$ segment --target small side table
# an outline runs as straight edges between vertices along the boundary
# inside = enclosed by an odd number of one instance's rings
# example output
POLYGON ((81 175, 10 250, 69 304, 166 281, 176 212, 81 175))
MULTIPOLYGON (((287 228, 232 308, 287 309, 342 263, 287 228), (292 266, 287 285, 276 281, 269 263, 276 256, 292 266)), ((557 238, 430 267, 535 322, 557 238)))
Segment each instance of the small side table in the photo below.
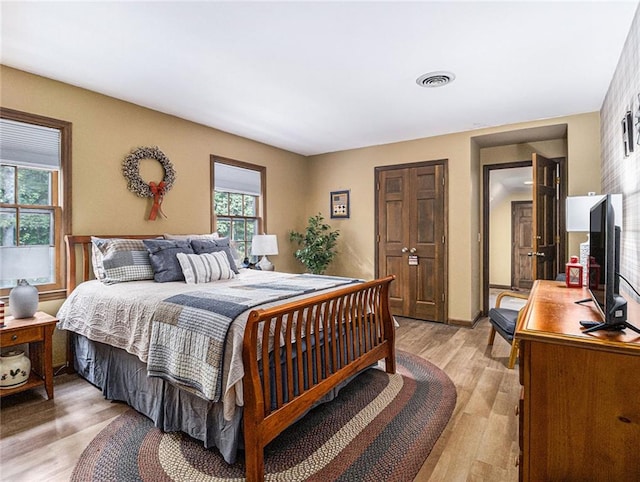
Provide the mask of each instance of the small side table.
POLYGON ((22 344, 29 343, 29 357, 31 361, 32 369, 28 381, 22 386, 6 389, 0 389, 0 398, 44 385, 48 399, 54 399, 52 348, 52 336, 58 319, 43 312, 37 312, 32 318, 15 319, 11 316, 5 317, 5 326, 0 329, 0 348, 4 348, 22 344))

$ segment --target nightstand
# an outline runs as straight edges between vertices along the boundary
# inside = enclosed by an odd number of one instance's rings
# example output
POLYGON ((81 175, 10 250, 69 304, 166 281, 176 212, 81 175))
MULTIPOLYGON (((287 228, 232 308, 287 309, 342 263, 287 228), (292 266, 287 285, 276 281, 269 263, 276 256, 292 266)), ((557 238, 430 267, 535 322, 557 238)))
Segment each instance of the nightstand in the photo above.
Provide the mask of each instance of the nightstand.
POLYGON ((0 329, 0 349, 22 344, 29 343, 29 356, 32 367, 30 376, 26 384, 14 388, 0 389, 0 398, 44 385, 48 399, 53 399, 54 395, 53 383, 52 338, 55 326, 58 321, 55 317, 42 312, 37 312, 32 318, 15 319, 11 316, 5 317, 5 326, 0 329))

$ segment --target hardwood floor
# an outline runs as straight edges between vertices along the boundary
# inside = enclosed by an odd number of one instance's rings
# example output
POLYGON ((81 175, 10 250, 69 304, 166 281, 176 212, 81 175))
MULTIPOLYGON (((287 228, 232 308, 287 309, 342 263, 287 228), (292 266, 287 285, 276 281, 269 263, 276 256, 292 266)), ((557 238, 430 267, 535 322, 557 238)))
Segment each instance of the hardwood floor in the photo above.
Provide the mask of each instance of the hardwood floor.
POLYGON ((518 421, 515 410, 519 397, 518 364, 513 371, 507 368, 510 345, 498 335, 491 351, 487 344, 489 329, 488 319, 484 318, 472 329, 399 318, 400 327, 397 332, 396 345, 398 349, 416 354, 430 361, 445 371, 455 384, 457 391, 457 404, 450 421, 415 480, 420 482, 429 481, 487 481, 506 482, 518 480, 518 472, 515 461, 519 452, 518 441, 518 421))
MULTIPOLYGON (((486 345, 490 326, 485 318, 473 329, 463 328, 402 318, 398 318, 397 348, 423 357, 443 369, 453 381, 457 390, 457 404, 451 420, 415 480, 420 481, 485 481, 508 482, 517 480, 517 468, 514 463, 518 452, 517 437, 517 418, 514 411, 519 396, 518 365, 514 371, 506 369, 510 345, 498 336, 491 353, 486 345)), ((45 400, 43 389, 25 392, 1 400, 0 423, 0 481, 66 481, 85 447, 107 424, 127 409, 126 405, 104 400, 100 391, 75 375, 61 375, 55 378, 55 399, 45 400)))

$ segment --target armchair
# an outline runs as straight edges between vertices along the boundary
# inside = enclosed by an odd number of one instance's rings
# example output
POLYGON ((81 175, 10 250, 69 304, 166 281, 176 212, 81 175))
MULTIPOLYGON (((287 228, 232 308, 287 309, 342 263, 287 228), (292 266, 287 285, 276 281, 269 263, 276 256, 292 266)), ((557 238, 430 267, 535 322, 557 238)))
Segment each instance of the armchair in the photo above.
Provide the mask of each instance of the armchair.
POLYGON ((511 348, 508 367, 510 369, 514 368, 518 349, 517 342, 514 338, 515 328, 523 311, 522 309, 517 310, 501 307, 502 300, 506 297, 528 300, 528 293, 506 291, 499 294, 496 300, 496 307, 490 309, 488 315, 491 326, 491 330, 489 336, 488 345, 492 346, 494 342, 496 332, 500 334, 503 338, 511 344, 511 348))

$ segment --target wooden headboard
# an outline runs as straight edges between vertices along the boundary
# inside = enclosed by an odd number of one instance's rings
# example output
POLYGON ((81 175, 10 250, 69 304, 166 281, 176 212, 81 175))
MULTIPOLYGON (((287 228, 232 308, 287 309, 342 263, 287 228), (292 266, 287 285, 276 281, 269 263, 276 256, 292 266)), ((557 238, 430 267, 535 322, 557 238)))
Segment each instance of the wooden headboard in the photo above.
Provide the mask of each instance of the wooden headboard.
POLYGON ((91 237, 108 238, 143 239, 153 239, 163 235, 155 235, 150 235, 65 235, 66 255, 66 282, 67 296, 71 293, 76 286, 82 282, 93 278, 92 255, 92 248, 91 237))

